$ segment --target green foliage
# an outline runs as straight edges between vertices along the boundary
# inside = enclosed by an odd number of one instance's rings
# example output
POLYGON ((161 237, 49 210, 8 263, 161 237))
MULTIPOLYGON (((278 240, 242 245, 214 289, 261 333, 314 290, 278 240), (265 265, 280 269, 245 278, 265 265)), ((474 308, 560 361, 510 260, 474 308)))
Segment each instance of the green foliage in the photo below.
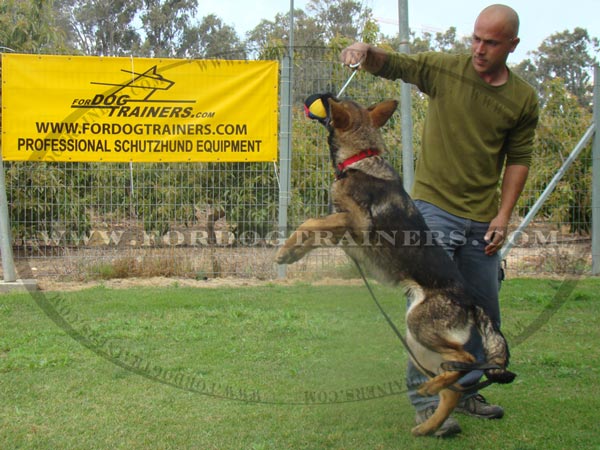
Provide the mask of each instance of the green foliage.
POLYGON ((329 206, 329 186, 333 178, 328 148, 326 142, 326 129, 320 125, 305 118, 303 110, 299 108, 294 110, 293 131, 293 141, 294 156, 292 160, 292 173, 299 175, 292 178, 292 185, 289 215, 291 227, 298 226, 308 215, 323 215, 327 213, 329 206))
POLYGON ((76 179, 79 175, 70 173, 69 166, 52 163, 35 163, 5 163, 6 181, 8 188, 7 197, 14 239, 25 241, 37 237, 40 233, 46 233, 50 236, 60 236, 63 244, 68 244, 90 230, 90 216, 84 200, 84 193, 76 179))
POLYGON ((245 59, 246 51, 232 26, 224 24, 221 19, 214 15, 210 14, 202 19, 201 23, 196 27, 188 28, 184 33, 184 41, 177 55, 178 57, 197 58, 213 58, 218 57, 222 59, 245 59))
POLYGON ((250 231, 262 236, 273 229, 276 215, 278 194, 276 187, 276 174, 268 164, 233 163, 177 164, 156 164, 144 165, 134 173, 134 186, 142 186, 135 193, 134 200, 136 215, 143 218, 145 231, 157 232, 161 235, 171 230, 173 223, 182 223, 189 227, 196 219, 197 209, 208 206, 212 214, 216 212, 224 216, 237 236, 250 231), (208 186, 211 190, 203 190, 201 186, 208 186))
MULTIPOLYGON (((569 93, 561 78, 543 83, 545 104, 541 112, 531 169, 527 189, 520 198, 517 210, 520 215, 525 215, 539 195, 539 190, 544 188, 561 167, 567 157, 582 137, 592 121, 591 113, 580 105, 576 96, 569 93)), ((556 223, 568 223, 571 232, 588 233, 591 223, 591 197, 592 176, 590 152, 592 145, 588 146, 565 174, 539 213, 542 217, 556 223)))
POLYGON ((277 176, 274 164, 264 163, 232 163, 225 166, 217 164, 210 164, 219 175, 218 180, 214 180, 212 186, 219 186, 220 196, 214 200, 218 209, 225 212, 225 216, 232 226, 232 230, 237 237, 244 237, 247 233, 263 237, 275 229, 278 206, 277 176))
POLYGON ((183 0, 175 2, 162 0, 145 0, 145 7, 141 13, 141 20, 146 34, 146 38, 142 46, 142 50, 144 54, 152 57, 172 57, 179 54, 182 50, 182 43, 190 44, 184 40, 184 36, 189 37, 186 33, 192 26, 192 18, 197 9, 197 2, 190 0, 183 0))
POLYGON ((435 35, 429 32, 422 32, 419 37, 413 32, 411 33, 412 37, 412 41, 410 44, 410 49, 411 53, 425 52, 430 51, 438 51, 450 53, 464 53, 469 51, 470 45, 469 38, 465 38, 459 39, 457 35, 457 31, 455 27, 451 27, 444 32, 436 32, 435 35))
POLYGON ((307 10, 311 12, 316 21, 323 27, 323 36, 326 42, 330 42, 337 37, 344 37, 353 41, 358 40, 362 37, 367 25, 373 23, 372 12, 370 8, 364 6, 360 2, 353 0, 310 0, 307 6, 307 10))
POLYGON ((83 54, 88 55, 111 56, 121 56, 130 55, 135 48, 139 48, 141 39, 133 22, 142 4, 142 0, 122 0, 107 2, 102 1, 56 0, 59 6, 59 17, 62 22, 69 44, 83 54))
POLYGON ((557 78, 561 78, 566 87, 567 91, 576 97, 582 106, 590 109, 592 90, 591 67, 599 62, 595 56, 600 49, 600 41, 595 37, 590 36, 587 30, 577 27, 571 32, 567 30, 555 33, 545 39, 536 51, 532 52, 533 60, 526 60, 521 63, 518 68, 523 70, 526 79, 534 81, 534 85, 540 87, 540 95, 545 98, 543 84, 557 78))
POLYGON ((26 53, 50 53, 64 51, 65 31, 58 26, 59 18, 55 13, 55 0, 41 1, 5 0, 0 3, 0 46, 14 51, 26 53))

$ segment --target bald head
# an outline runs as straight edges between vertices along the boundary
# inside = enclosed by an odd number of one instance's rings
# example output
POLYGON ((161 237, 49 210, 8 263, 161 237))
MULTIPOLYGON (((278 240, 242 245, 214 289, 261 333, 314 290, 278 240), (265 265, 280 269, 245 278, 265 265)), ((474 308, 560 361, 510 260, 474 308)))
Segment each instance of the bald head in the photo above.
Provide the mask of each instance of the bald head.
POLYGON ((489 6, 482 10, 477 19, 476 22, 485 27, 493 27, 510 39, 518 37, 519 27, 519 17, 515 10, 508 6, 500 4, 495 4, 489 6))
POLYGON ((503 84, 507 81, 509 73, 506 64, 509 54, 513 52, 519 43, 518 33, 519 29, 519 19, 517 13, 510 7, 498 4, 494 4, 484 9, 479 15, 475 23, 471 48, 473 66, 481 78, 489 84, 496 86, 503 84))

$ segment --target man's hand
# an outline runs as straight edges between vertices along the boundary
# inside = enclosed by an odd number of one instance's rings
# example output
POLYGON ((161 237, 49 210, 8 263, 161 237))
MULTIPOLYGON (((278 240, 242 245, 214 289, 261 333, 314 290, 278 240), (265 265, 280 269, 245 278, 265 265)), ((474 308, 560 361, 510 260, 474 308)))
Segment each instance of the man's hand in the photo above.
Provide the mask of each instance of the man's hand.
POLYGON ((500 250, 506 239, 508 231, 508 220, 497 216, 491 221, 487 232, 484 237, 485 241, 489 244, 484 249, 486 255, 490 256, 496 254, 500 250))
POLYGON ((343 64, 352 67, 359 65, 360 68, 370 73, 374 74, 380 71, 384 64, 387 58, 387 53, 383 50, 365 43, 360 43, 355 43, 341 51, 341 60, 343 64))
POLYGON ((522 191, 526 181, 529 170, 527 166, 519 165, 507 165, 502 182, 501 195, 501 200, 498 214, 490 223, 485 239, 488 244, 485 249, 485 255, 494 255, 502 246, 507 237, 508 224, 513 210, 522 191))

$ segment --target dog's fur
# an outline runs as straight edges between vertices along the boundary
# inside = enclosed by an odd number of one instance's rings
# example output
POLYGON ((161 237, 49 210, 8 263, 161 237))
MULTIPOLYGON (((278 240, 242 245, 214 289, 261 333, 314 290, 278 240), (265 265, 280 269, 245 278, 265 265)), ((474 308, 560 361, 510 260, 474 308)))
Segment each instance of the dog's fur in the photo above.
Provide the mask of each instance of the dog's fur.
MULTIPOLYGON (((356 162, 347 167, 332 185, 331 196, 334 212, 329 216, 307 220, 290 237, 279 251, 275 260, 281 264, 290 264, 300 259, 315 247, 326 245, 339 245, 354 259, 367 267, 380 280, 394 284, 402 283, 410 293, 412 301, 406 314, 407 332, 406 340, 416 367, 431 378, 418 389, 421 395, 439 394, 439 406, 433 415, 425 422, 413 428, 412 433, 416 436, 433 434, 453 411, 461 396, 460 390, 449 389, 465 372, 441 369, 441 363, 447 361, 471 364, 476 359, 463 348, 474 326, 481 334, 487 361, 500 367, 486 370, 487 379, 497 382, 511 382, 515 375, 506 370, 509 355, 505 339, 484 311, 474 304, 466 292, 464 282, 456 266, 444 249, 435 242, 424 220, 412 200, 403 188, 400 176, 379 154, 356 162)), ((385 101, 366 109, 351 101, 329 99, 330 121, 327 125, 333 167, 366 149, 384 152, 384 145, 379 128, 385 124, 398 106, 395 100, 385 101)))

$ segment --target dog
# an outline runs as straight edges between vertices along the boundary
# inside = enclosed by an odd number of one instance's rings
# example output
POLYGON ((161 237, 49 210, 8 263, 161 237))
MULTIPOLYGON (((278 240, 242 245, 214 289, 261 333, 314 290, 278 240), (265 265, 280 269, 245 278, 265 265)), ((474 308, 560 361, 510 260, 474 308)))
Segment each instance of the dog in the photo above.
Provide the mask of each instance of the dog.
POLYGON ((462 393, 457 381, 466 373, 476 367, 483 369, 489 382, 508 383, 513 381, 515 374, 506 369, 509 361, 509 350, 504 336, 484 311, 473 303, 466 290, 463 278, 449 255, 435 240, 412 199, 403 188, 401 177, 383 157, 385 149, 380 128, 388 121, 398 106, 396 100, 387 100, 366 108, 351 100, 340 101, 331 94, 310 96, 305 103, 307 115, 318 120, 327 127, 331 159, 337 176, 330 189, 333 213, 325 217, 308 219, 295 230, 277 252, 276 261, 280 264, 290 264, 300 259, 314 248, 329 245, 340 246, 353 260, 366 267, 379 281, 403 286, 412 300, 406 312, 406 347, 414 365, 430 379, 418 389, 420 395, 439 395, 439 406, 428 420, 412 429, 413 436, 432 435, 449 416, 460 400, 462 393), (463 349, 474 326, 480 332, 488 364, 477 366, 473 355, 463 349), (320 111, 315 115, 311 115, 311 108, 320 111))

